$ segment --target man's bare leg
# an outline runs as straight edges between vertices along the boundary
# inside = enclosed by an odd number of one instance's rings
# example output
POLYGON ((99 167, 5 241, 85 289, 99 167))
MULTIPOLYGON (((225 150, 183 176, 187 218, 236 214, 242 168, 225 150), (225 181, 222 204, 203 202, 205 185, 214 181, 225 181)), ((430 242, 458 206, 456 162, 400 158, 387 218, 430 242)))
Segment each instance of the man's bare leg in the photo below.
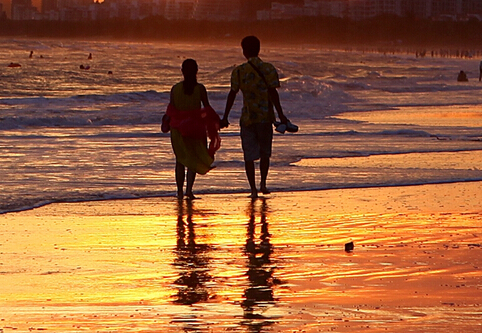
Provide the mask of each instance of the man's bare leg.
POLYGON ((245 169, 250 188, 251 189, 251 193, 250 197, 253 198, 257 198, 258 194, 255 182, 255 172, 254 161, 245 161, 245 169))
POLYGON ((261 176, 260 191, 264 194, 269 194, 270 192, 267 188, 266 184, 270 163, 270 159, 269 157, 267 158, 261 158, 260 161, 260 170, 261 176))

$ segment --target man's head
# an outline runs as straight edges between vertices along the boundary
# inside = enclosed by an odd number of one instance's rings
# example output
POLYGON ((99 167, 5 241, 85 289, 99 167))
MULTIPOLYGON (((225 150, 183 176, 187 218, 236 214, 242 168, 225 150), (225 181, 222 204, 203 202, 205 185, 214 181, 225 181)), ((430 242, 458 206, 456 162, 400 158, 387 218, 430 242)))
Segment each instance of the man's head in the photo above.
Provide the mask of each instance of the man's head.
POLYGON ((241 45, 243 50, 243 55, 248 59, 252 57, 256 57, 259 55, 260 47, 260 42, 258 38, 254 36, 248 36, 242 39, 241 45))

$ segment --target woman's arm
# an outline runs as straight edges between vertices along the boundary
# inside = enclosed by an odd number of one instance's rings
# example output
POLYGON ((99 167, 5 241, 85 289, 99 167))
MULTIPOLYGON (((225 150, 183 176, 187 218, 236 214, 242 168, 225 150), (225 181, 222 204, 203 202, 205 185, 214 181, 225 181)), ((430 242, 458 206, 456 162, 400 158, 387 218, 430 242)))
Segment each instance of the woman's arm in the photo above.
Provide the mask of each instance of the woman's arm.
POLYGON ((208 107, 210 106, 209 102, 206 88, 201 83, 201 101, 204 107, 208 107))
POLYGON ((173 93, 174 87, 172 87, 170 93, 170 104, 172 104, 173 106, 174 100, 174 91, 173 93))

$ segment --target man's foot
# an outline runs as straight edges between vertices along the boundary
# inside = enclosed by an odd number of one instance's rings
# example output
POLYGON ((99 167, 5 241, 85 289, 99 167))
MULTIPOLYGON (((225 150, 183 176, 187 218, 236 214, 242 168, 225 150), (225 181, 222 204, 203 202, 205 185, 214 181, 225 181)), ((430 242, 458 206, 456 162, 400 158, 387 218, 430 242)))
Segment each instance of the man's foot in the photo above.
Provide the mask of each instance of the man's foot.
POLYGON ((271 193, 270 190, 267 189, 267 187, 261 187, 260 190, 261 193, 264 194, 269 194, 271 193))
POLYGON ((258 194, 257 190, 253 190, 250 195, 249 198, 254 199, 258 198, 258 194))
POLYGON ((197 199, 191 191, 190 193, 186 193, 185 198, 186 196, 186 200, 192 200, 197 199))

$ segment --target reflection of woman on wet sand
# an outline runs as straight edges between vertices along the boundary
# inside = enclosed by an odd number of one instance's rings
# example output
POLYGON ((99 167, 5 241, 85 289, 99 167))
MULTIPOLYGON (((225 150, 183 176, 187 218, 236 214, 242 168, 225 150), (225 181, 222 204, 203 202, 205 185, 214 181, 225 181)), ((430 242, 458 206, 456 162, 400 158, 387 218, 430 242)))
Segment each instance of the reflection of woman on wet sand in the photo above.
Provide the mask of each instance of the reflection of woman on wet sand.
POLYGON ((193 206, 191 201, 186 201, 186 221, 184 221, 184 202, 179 200, 178 205, 177 234, 177 245, 175 251, 176 256, 173 265, 179 269, 179 277, 174 283, 178 289, 175 298, 175 303, 186 305, 191 305, 200 302, 204 302, 208 300, 209 296, 209 291, 205 284, 212 279, 209 273, 209 259, 207 255, 210 249, 208 245, 196 243, 196 238, 193 219, 193 206))
POLYGON ((250 218, 248 223, 245 249, 245 253, 247 257, 247 266, 248 270, 246 274, 248 278, 248 285, 244 293, 244 301, 241 303, 244 311, 244 318, 250 321, 243 323, 251 327, 269 325, 275 322, 268 321, 270 318, 261 314, 266 311, 268 306, 275 303, 275 299, 273 291, 273 287, 281 282, 272 276, 275 268, 272 262, 271 255, 273 252, 273 248, 270 242, 270 235, 268 229, 267 214, 268 208, 266 199, 262 199, 260 211, 261 233, 259 237, 260 241, 257 245, 255 236, 256 232, 256 200, 252 200, 248 209, 250 218), (250 322, 254 319, 261 319, 264 321, 258 324, 250 322))

